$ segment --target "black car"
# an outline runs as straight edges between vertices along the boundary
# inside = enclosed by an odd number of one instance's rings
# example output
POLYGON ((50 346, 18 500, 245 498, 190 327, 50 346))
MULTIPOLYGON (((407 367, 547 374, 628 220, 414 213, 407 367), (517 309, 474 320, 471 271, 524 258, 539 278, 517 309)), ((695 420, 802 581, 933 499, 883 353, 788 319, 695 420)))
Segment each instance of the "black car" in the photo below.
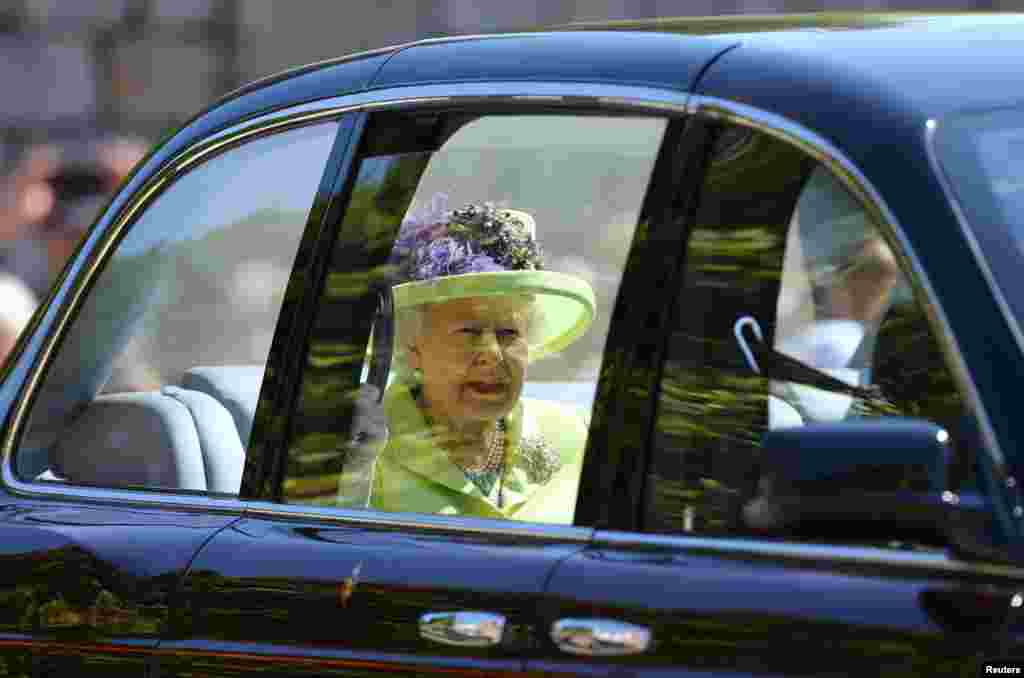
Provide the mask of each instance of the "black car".
POLYGON ((234 92, 164 140, 139 166, 88 234, 2 370, 3 480, 0 501, 0 675, 274 675, 964 676, 1021 666, 1024 577, 1020 381, 1024 371, 1024 296, 1018 290, 1024 250, 1024 14, 740 17, 569 27, 544 32, 428 40, 292 70, 234 92), (383 509, 343 497, 347 461, 365 440, 380 388, 389 387, 388 264, 402 225, 416 209, 477 203, 530 213, 548 270, 586 282, 592 323, 576 341, 530 367, 523 394, 581 413, 587 427, 578 472, 562 499, 566 520, 383 509))

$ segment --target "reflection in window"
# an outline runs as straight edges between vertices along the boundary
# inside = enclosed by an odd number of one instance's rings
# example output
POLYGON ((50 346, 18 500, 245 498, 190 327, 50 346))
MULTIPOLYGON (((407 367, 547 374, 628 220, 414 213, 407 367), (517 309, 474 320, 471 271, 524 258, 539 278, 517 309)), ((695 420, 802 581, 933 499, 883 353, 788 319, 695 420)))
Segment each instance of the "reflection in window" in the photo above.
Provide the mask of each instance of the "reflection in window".
POLYGON ((61 345, 33 408, 27 441, 18 452, 17 466, 21 477, 115 487, 137 487, 237 493, 260 386, 291 266, 338 127, 333 122, 300 128, 246 143, 212 158, 180 177, 143 210, 105 265, 61 345))
POLYGON ((761 438, 765 431, 861 417, 897 416, 927 419, 949 432, 957 457, 949 486, 955 490, 973 484, 971 461, 980 444, 923 311, 896 264, 893 253, 860 204, 822 167, 786 143, 739 128, 727 128, 719 139, 705 181, 686 259, 687 275, 677 301, 676 318, 663 370, 647 489, 644 529, 655 532, 794 537, 754 530, 744 512, 764 481, 760 473, 761 438))

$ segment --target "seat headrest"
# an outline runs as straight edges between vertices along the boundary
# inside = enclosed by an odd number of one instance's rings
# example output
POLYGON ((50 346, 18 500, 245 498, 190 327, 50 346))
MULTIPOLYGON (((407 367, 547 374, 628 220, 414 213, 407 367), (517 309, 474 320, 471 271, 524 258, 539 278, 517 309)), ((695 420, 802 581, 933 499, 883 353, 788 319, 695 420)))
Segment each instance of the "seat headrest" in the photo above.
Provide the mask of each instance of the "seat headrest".
POLYGON ((206 490, 206 476, 200 443, 191 414, 183 404, 158 392, 108 394, 96 398, 71 425, 50 454, 56 475, 71 481, 113 487, 137 486, 194 490, 206 490))
POLYGON ((208 394, 220 402, 228 410, 235 422, 243 448, 247 448, 265 369, 264 365, 222 365, 220 366, 198 366, 186 371, 181 380, 182 387, 208 394))

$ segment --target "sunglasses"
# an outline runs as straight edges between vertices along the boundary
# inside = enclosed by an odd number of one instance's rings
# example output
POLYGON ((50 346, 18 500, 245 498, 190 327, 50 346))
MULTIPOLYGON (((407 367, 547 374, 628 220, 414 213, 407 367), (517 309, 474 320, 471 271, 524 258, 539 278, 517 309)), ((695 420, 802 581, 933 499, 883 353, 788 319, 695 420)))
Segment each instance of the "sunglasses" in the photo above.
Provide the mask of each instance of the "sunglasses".
POLYGON ((99 214, 107 199, 108 183, 106 177, 92 168, 73 166, 62 170, 48 180, 55 197, 54 207, 46 221, 42 225, 42 230, 45 234, 55 236, 78 236, 90 226, 99 214))

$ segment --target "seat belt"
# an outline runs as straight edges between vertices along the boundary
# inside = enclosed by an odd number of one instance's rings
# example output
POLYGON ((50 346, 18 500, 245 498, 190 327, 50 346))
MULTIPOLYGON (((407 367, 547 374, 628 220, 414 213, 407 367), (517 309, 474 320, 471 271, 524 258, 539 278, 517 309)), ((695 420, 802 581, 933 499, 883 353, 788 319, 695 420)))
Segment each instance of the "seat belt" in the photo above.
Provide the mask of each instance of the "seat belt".
POLYGON ((737 320, 734 326, 734 334, 738 344, 749 366, 754 372, 772 380, 790 382, 851 396, 864 400, 876 401, 882 398, 877 389, 851 385, 786 354, 780 352, 769 346, 764 340, 760 327, 755 319, 749 316, 744 316, 737 320), (751 328, 755 341, 749 341, 744 331, 747 327, 751 328))

